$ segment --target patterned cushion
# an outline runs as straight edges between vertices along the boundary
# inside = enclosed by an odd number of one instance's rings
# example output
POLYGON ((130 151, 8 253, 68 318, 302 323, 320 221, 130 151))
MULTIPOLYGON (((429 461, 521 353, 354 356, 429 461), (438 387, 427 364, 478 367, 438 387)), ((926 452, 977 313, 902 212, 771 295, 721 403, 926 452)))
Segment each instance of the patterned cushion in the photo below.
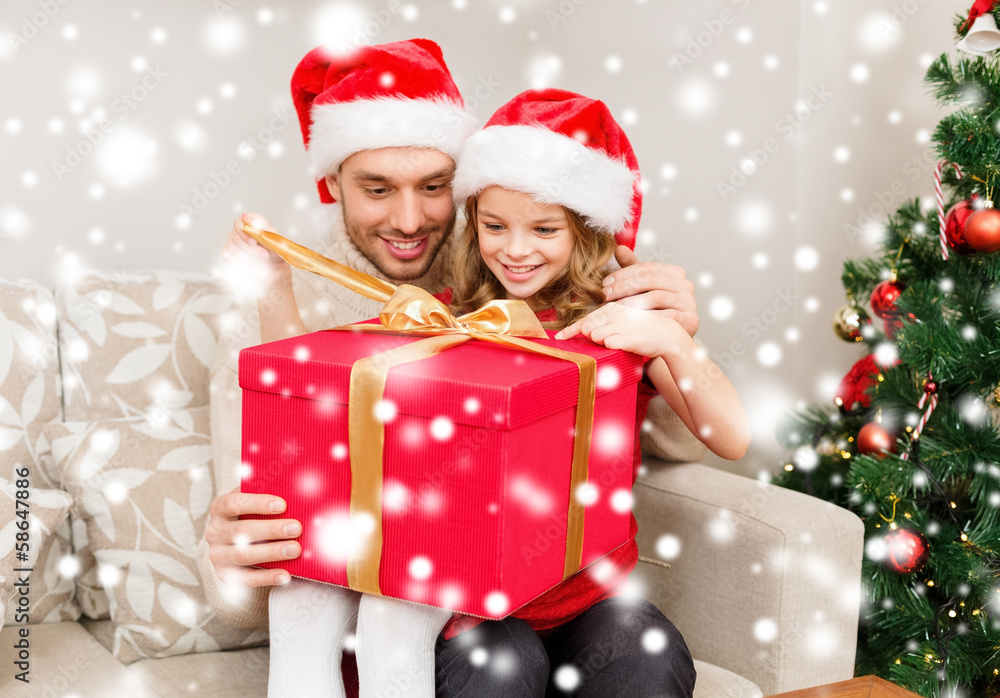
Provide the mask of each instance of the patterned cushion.
MULTIPOLYGON (((32 281, 0 280, 0 483, 4 484, 0 498, 0 557, 5 558, 0 574, 7 578, 0 594, 0 622, 4 616, 4 603, 14 591, 11 571, 15 566, 24 567, 23 561, 16 561, 17 526, 15 496, 18 473, 27 474, 31 521, 29 545, 30 589, 28 614, 31 623, 73 620, 79 617, 79 610, 73 600, 73 560, 60 564, 70 551, 70 523, 66 516, 70 500, 67 494, 57 491, 60 477, 47 456, 49 446, 43 434, 44 425, 61 420, 58 353, 56 337, 56 305, 49 290, 32 281)), ((6 622, 13 624, 17 606, 6 609, 6 622)))
POLYGON ((234 299, 205 275, 163 271, 147 272, 101 272, 81 275, 57 291, 65 421, 91 420, 107 417, 128 417, 155 409, 175 411, 209 404, 208 378, 222 315, 232 304, 234 299))
POLYGON ((196 543, 206 524, 209 504, 214 495, 209 430, 209 411, 206 407, 51 426, 48 431, 66 488, 74 498, 73 513, 82 526, 73 532, 83 572, 79 581, 81 602, 94 565, 107 593, 110 615, 115 624, 113 655, 127 663, 146 657, 159 657, 257 645, 265 639, 264 631, 236 628, 218 620, 206 602, 196 563, 196 543))
POLYGON ((73 577, 75 570, 70 553, 68 513, 73 499, 62 490, 35 487, 31 479, 16 477, 26 472, 22 469, 13 480, 0 479, 0 521, 5 522, 0 529, 0 626, 47 622, 76 621, 81 613, 73 602, 73 577), (20 587, 14 585, 24 579, 28 582, 27 605, 20 604, 20 587), (20 493, 21 506, 17 504, 20 493))
POLYGON ((41 435, 44 424, 60 419, 61 411, 58 384, 59 371, 56 336, 56 308, 51 292, 31 281, 0 281, 0 478, 13 479, 14 470, 25 465, 32 468, 31 478, 33 487, 58 488, 58 475, 42 465, 42 456, 48 447, 41 435))

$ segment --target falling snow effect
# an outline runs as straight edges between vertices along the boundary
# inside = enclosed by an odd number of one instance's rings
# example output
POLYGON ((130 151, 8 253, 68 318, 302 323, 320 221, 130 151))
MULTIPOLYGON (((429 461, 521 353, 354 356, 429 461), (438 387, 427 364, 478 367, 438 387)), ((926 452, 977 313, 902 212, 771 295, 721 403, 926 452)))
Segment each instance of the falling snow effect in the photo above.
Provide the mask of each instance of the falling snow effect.
MULTIPOLYGON (((768 134, 733 109, 730 96, 735 84, 786 76, 795 60, 770 42, 761 23, 749 14, 690 68, 666 81, 659 102, 641 101, 630 94, 610 94, 617 115, 639 142, 653 134, 663 116, 652 112, 649 105, 663 102, 668 119, 705 128, 705 141, 726 155, 708 168, 680 148, 665 149, 654 159, 640 157, 653 203, 640 236, 640 257, 680 264, 699 285, 700 335, 715 358, 733 340, 743 341, 745 353, 735 363, 777 380, 797 349, 789 344, 812 337, 819 320, 799 317, 799 329, 788 327, 784 317, 760 341, 748 342, 739 329, 766 305, 736 283, 770 283, 769 276, 787 268, 813 275, 836 261, 837 250, 804 246, 787 251, 771 241, 809 238, 786 227, 787 204, 773 188, 749 188, 725 203, 697 197, 692 184, 734 164, 756 185, 778 172, 778 163, 758 165, 744 156, 768 134), (695 257, 675 240, 688 235, 720 251, 695 257), (721 248, 733 242, 746 243, 738 263, 713 261, 712 254, 735 254, 721 248)), ((59 257, 62 273, 91 266, 116 266, 115 250, 137 248, 103 212, 152 187, 196 184, 206 168, 237 157, 241 165, 267 168, 302 155, 295 126, 262 153, 244 140, 252 130, 230 132, 233 110, 253 111, 263 98, 255 77, 235 67, 280 29, 296 32, 304 45, 324 44, 339 52, 388 37, 373 11, 386 6, 357 2, 322 2, 305 14, 280 7, 246 7, 221 19, 208 14, 191 33, 215 77, 194 89, 176 83, 178 109, 167 111, 153 100, 117 127, 71 177, 87 207, 80 219, 78 240, 63 239, 59 257), (175 159, 204 160, 195 177, 186 172, 172 182, 175 159), (159 112, 170 118, 143 120, 159 112)), ((55 75, 60 105, 44 115, 11 105, 0 117, 2 139, 42 139, 54 154, 81 138, 80 123, 96 124, 95 110, 106 110, 122 87, 119 69, 134 78, 185 45, 184 29, 166 19, 142 17, 134 33, 142 41, 113 65, 85 52, 55 75)), ((477 109, 484 119, 506 94, 530 87, 566 87, 587 91, 584 69, 624 84, 643 75, 628 41, 614 42, 581 65, 579 54, 555 51, 545 24, 508 72, 515 79, 477 109)), ((871 90, 882 84, 883 58, 901 45, 908 27, 899 28, 887 12, 864 10, 852 21, 851 54, 838 67, 847 87, 871 90)), ((20 194, 0 195, 0 244, 31 241, 50 225, 42 210, 21 195, 50 194, 51 174, 43 163, 19 166, 14 181, 20 194)), ((461 22, 486 22, 489 30, 527 38, 531 29, 529 4, 520 2, 484 4, 453 0, 441 4, 461 22)), ((868 161, 860 143, 846 136, 823 151, 823 162, 845 172, 828 194, 848 212, 867 203, 868 188, 848 168, 868 161)), ((774 420, 800 393, 786 382, 760 392, 740 390, 753 408, 755 434, 770 435, 774 420)), ((390 31, 434 37, 436 10, 426 3, 403 3, 390 31)), ((205 217, 183 217, 170 210, 158 224, 174 247, 207 230, 205 217)), ((74 18, 75 25, 60 21, 51 39, 79 51, 101 36, 95 25, 74 18)), ((927 123, 908 107, 878 113, 878 119, 905 130, 907 141, 928 141, 927 123)), ((426 498, 387 482, 385 506, 402 512, 413 506, 441 507, 443 494, 434 491, 426 498)), ((316 195, 310 181, 298 181, 280 196, 281 206, 304 211, 316 195)), ((595 448, 614 450, 632 437, 631 428, 595 432, 595 448)), ((683 555, 680 537, 657 531, 657 557, 668 561, 683 555)), ((548 512, 550 495, 528 485, 517 491, 526 509, 548 512)), ((441 442, 454 438, 454 424, 439 416, 420 434, 441 442)), ((605 498, 616 511, 626 511, 633 505, 627 492, 592 490, 585 498, 605 498)), ((734 523, 719 519, 712 524, 710 541, 721 544, 733 537, 734 523)), ((835 3, 807 3, 809 19, 819 21, 839 11, 835 3)), ((91 358, 87 343, 69 341, 64 348, 78 364, 91 358)), ((817 289, 807 307, 821 317, 829 305, 829 296, 817 289)), ((971 400, 961 408, 967 419, 984 419, 983 402, 971 400)), ((820 649, 829 641, 818 624, 804 641, 820 649)), ((388 400, 377 408, 379 419, 388 424, 396 418, 395 406, 388 400)), ((109 481, 102 490, 109 500, 128 498, 121 485, 109 481)), ((597 376, 600 389, 612 389, 620 377, 604 370, 597 376)), ((330 444, 331 463, 348 458, 347 444, 330 444)), ((114 587, 122 571, 102 565, 102 581, 114 587)), ((477 415, 484 406, 472 395, 461 405, 467 415, 477 415)), ((60 573, 68 576, 74 557, 60 560, 60 573)), ((558 25, 559 38, 572 35, 573 23, 558 25)), ((423 569, 415 557, 408 570, 416 580, 423 569)), ((265 371, 261 383, 276 384, 279 376, 265 371)), ((0 62, 14 57, 0 40, 0 62)), ((254 292, 253 279, 240 275, 245 291, 254 292)), ((873 241, 882 233, 875 223, 867 229, 873 241)), ((240 194, 247 206, 254 206, 253 194, 240 194)), ((302 487, 314 488, 318 481, 304 477, 302 487)), ((461 65, 461 56, 445 55, 453 65, 461 65)), ((459 598, 462 591, 451 587, 449 599, 459 598)), ((285 75, 279 89, 287 102, 285 75)), ((882 352, 880 364, 896 359, 882 352)), ((795 157, 789 144, 782 158, 795 157)), ((217 206, 228 212, 231 198, 217 206)), ((490 660, 482 649, 481 665, 490 660)), ((582 7, 572 22, 584 17, 582 7)))
POLYGON ((657 555, 664 560, 668 561, 676 558, 680 555, 682 546, 680 539, 676 535, 662 535, 657 541, 656 548, 657 555))
POLYGON ((575 666, 569 665, 564 665, 557 668, 553 674, 553 682, 560 690, 568 692, 573 691, 579 687, 581 682, 581 678, 579 670, 575 666))
POLYGON ((761 618, 754 623, 753 630, 754 637, 759 641, 763 643, 769 643, 775 640, 778 635, 778 628, 777 624, 773 619, 767 618, 761 618))

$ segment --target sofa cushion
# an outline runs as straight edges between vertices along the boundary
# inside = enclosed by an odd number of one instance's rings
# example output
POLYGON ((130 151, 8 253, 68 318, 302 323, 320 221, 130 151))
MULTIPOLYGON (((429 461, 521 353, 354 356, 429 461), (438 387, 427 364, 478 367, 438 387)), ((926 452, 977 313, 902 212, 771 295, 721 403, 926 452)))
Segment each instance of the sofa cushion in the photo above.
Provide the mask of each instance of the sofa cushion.
MULTIPOLYGON (((126 437, 147 432, 149 425, 156 425, 155 433, 163 437, 165 448, 184 438, 198 438, 194 433, 194 417, 205 413, 206 407, 195 410, 159 411, 133 417, 92 422, 67 422, 48 426, 44 433, 50 445, 50 457, 61 477, 72 461, 80 464, 73 477, 83 478, 87 486, 81 490, 89 495, 84 501, 78 501, 71 514, 73 548, 80 570, 77 580, 77 601, 84 615, 97 620, 110 618, 109 601, 98 573, 98 566, 90 543, 89 526, 105 524, 105 531, 113 531, 114 521, 99 514, 96 520, 93 513, 88 514, 87 508, 103 513, 102 498, 96 495, 104 483, 105 476, 98 471, 108 463, 127 456, 119 453, 123 433, 126 437)), ((213 490, 210 484, 211 472, 197 487, 192 501, 208 506, 213 490)), ((191 448, 181 453, 192 453, 191 448)), ((125 451, 134 451, 135 445, 125 451)))
POLYGON ((760 698, 763 694, 760 688, 752 682, 730 671, 695 659, 694 663, 697 674, 697 678, 693 696, 697 698, 760 698))
MULTIPOLYGON (((140 661, 130 665, 129 670, 141 677, 146 684, 165 696, 200 698, 266 698, 269 664, 269 649, 262 647, 244 650, 140 661)), ((741 676, 711 664, 695 660, 697 675, 694 698, 761 698, 762 692, 756 685, 741 676)))
POLYGON ((126 696, 130 698, 162 698, 160 694, 145 685, 141 678, 130 672, 91 636, 78 622, 66 622, 31 626, 28 637, 30 658, 30 684, 25 684, 21 691, 14 688, 19 685, 12 677, 19 628, 9 627, 0 630, 0 663, 4 668, 2 695, 48 696, 59 697, 79 696, 83 698, 96 697, 126 696))
POLYGON ((58 354, 56 336, 56 308, 51 292, 32 281, 0 281, 0 478, 13 479, 13 470, 27 465, 32 468, 31 478, 34 487, 58 488, 57 475, 42 462, 42 455, 48 447, 40 433, 46 423, 59 420, 61 413, 58 354))
POLYGON ((208 372, 212 362, 221 318, 234 300, 207 276, 180 272, 159 271, 151 272, 99 272, 80 275, 57 291, 65 421, 130 416, 157 408, 169 411, 209 404, 208 372))
POLYGON ((75 570, 71 553, 68 515, 73 499, 63 490, 32 487, 30 479, 7 480, 0 478, 0 522, 4 522, 0 531, 0 626, 73 621, 79 618, 80 612, 73 600, 75 570), (20 603, 22 589, 27 589, 26 606, 20 603), (14 585, 24 580, 28 582, 28 587, 14 585), (27 494, 27 498, 17 499, 18 493, 27 494))
POLYGON ((269 650, 265 647, 251 649, 145 660, 129 665, 128 670, 141 677, 144 682, 162 695, 180 698, 266 698, 269 664, 269 650))
POLYGON ((81 589, 89 579, 100 579, 107 594, 110 616, 115 625, 112 655, 127 663, 146 657, 159 657, 256 645, 265 639, 263 631, 232 627, 216 618, 206 601, 195 561, 197 541, 207 522, 209 504, 213 495, 208 406, 177 412, 58 425, 47 430, 67 489, 74 498, 74 514, 85 528, 73 532, 83 567, 97 565, 97 574, 81 575, 81 589), (93 561, 82 559, 89 551, 93 561))

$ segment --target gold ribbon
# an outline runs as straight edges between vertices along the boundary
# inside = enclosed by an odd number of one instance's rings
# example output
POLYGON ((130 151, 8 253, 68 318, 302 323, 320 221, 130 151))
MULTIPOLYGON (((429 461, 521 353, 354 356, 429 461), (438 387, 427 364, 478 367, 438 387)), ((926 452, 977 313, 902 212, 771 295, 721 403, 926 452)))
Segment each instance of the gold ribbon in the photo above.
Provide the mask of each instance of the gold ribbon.
POLYGON ((570 361, 578 366, 579 380, 563 578, 574 575, 581 568, 585 510, 577 498, 578 488, 588 480, 588 465, 596 389, 596 360, 590 356, 545 346, 520 337, 547 337, 537 318, 524 301, 493 300, 474 311, 455 317, 447 306, 423 289, 407 284, 395 286, 323 256, 273 232, 260 230, 244 223, 243 231, 296 267, 319 274, 365 296, 386 303, 379 315, 380 325, 359 324, 332 328, 337 331, 415 335, 427 337, 356 361, 351 370, 349 393, 349 445, 352 475, 350 505, 351 521, 368 516, 372 527, 368 545, 355 547, 346 564, 349 588, 381 596, 379 573, 382 545, 382 521, 381 498, 383 478, 384 429, 376 410, 383 398, 388 372, 395 366, 423 360, 474 338, 515 349, 570 361))

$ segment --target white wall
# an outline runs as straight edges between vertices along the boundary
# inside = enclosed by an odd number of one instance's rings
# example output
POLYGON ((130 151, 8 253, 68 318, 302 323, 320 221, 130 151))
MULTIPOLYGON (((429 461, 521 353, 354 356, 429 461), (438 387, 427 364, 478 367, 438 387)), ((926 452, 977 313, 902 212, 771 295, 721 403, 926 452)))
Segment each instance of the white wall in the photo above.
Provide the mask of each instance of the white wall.
POLYGON ((710 457, 711 463, 751 475, 778 468, 782 453, 771 436, 774 420, 798 400, 826 400, 859 352, 833 337, 829 319, 844 299, 839 277, 842 259, 870 251, 864 239, 849 239, 843 229, 898 179, 908 196, 933 194, 929 157, 919 134, 931 131, 940 115, 921 82, 926 58, 951 49, 951 17, 969 2, 913 0, 765 2, 754 0, 687 2, 620 0, 317 1, 193 0, 126 5, 108 0, 5 0, 0 19, 0 134, 0 277, 32 277, 54 285, 74 268, 165 268, 210 271, 232 219, 243 209, 261 212, 286 233, 299 234, 306 219, 301 204, 315 200, 296 121, 273 120, 278 113, 292 114, 288 84, 297 60, 326 37, 379 43, 425 35, 441 44, 459 85, 484 119, 505 100, 534 85, 561 87, 603 99, 626 125, 648 184, 639 257, 680 264, 697 283, 702 339, 731 376, 754 420, 755 439, 749 456, 735 465, 710 457), (754 150, 762 164, 733 192, 719 189, 754 150), (109 132, 94 150, 83 137, 104 119, 109 132), (240 170, 217 194, 211 178, 229 165, 240 170), (796 250, 815 250, 818 265, 805 267, 795 268, 796 250), (182 206, 205 205, 186 225, 179 215, 182 206), (276 132, 270 145, 247 143, 258 135, 268 139, 268 125, 276 132), (843 163, 833 157, 840 146, 850 153, 843 163))

